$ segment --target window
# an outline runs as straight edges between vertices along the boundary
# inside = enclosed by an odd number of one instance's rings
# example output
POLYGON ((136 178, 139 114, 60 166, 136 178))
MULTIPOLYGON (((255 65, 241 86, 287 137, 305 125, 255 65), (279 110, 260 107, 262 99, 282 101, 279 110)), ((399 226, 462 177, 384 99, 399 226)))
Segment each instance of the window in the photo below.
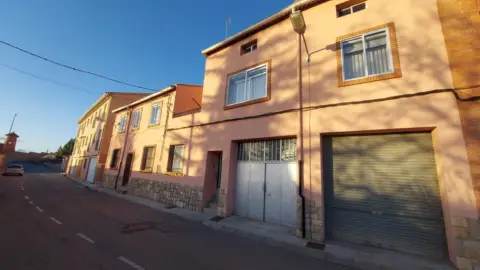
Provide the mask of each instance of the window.
POLYGON ((161 112, 161 108, 160 104, 153 104, 151 108, 151 113, 150 120, 149 124, 152 125, 158 124, 160 120, 161 112))
POLYGON ((349 2, 347 2, 347 6, 345 8, 345 5, 338 5, 337 8, 337 17, 341 17, 360 11, 366 9, 366 2, 359 3, 348 5, 349 2))
POLYGON ((88 159, 84 159, 83 166, 84 170, 85 169, 88 161, 86 160, 88 159))
POLYGON ((141 168, 142 171, 152 171, 153 167, 154 160, 155 148, 152 146, 147 146, 149 147, 144 147, 142 159, 141 168))
POLYGON ((172 145, 170 147, 168 171, 171 172, 182 172, 183 164, 183 159, 184 145, 172 145))
POLYGON ((91 147, 93 143, 93 135, 91 134, 89 138, 88 149, 91 149, 91 147))
POLYGON ((141 117, 141 111, 140 109, 135 111, 134 110, 133 117, 133 129, 135 129, 139 128, 140 121, 141 117))
POLYGON ((114 149, 112 153, 112 156, 110 164, 110 168, 116 168, 117 166, 119 153, 120 149, 114 149))
POLYGON ((228 81, 227 100, 226 105, 231 105, 253 100, 259 99, 267 97, 267 81, 268 65, 264 64, 229 76, 228 81))
POLYGON ((126 115, 122 115, 124 116, 121 116, 119 123, 118 122, 117 132, 124 132, 125 130, 126 120, 127 116, 126 115))
POLYGON ((102 132, 104 130, 100 129, 98 132, 96 141, 95 150, 99 150, 101 140, 102 132))
POLYGON ((254 40, 249 42, 241 46, 241 55, 254 51, 257 49, 257 41, 256 39, 254 40))
POLYGON ((385 29, 372 32, 350 39, 341 42, 342 57, 343 63, 342 62, 344 80, 349 80, 376 75, 393 73, 392 54, 389 42, 388 31, 385 29))
POLYGON ((96 118, 96 113, 92 118, 92 127, 95 128, 96 118))
POLYGON ((296 161, 296 138, 287 139, 259 141, 245 142, 239 142, 238 149, 238 155, 237 157, 239 161, 296 161))

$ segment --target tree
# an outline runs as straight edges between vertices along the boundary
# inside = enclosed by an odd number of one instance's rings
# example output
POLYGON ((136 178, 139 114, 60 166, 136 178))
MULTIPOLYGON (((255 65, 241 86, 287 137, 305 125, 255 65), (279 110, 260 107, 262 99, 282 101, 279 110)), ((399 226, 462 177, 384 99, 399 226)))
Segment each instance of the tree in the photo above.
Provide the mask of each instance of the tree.
POLYGON ((72 154, 74 146, 75 141, 73 140, 75 139, 71 139, 63 146, 64 147, 60 146, 57 151, 57 155, 65 156, 70 155, 72 154))

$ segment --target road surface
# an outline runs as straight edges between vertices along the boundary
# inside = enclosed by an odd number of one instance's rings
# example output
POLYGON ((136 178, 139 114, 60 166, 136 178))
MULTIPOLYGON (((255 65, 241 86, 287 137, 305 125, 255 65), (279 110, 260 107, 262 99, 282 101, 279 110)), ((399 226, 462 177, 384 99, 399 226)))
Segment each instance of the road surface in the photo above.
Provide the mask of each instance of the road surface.
POLYGON ((26 172, 24 176, 0 176, 0 269, 10 270, 23 269, 80 269, 84 270, 103 269, 121 270, 144 269, 185 269, 208 270, 223 269, 235 270, 256 269, 293 269, 297 270, 346 269, 326 262, 231 234, 213 230, 198 223, 185 220, 179 217, 125 201, 121 199, 87 189, 56 173, 51 173, 41 165, 24 164, 26 172))

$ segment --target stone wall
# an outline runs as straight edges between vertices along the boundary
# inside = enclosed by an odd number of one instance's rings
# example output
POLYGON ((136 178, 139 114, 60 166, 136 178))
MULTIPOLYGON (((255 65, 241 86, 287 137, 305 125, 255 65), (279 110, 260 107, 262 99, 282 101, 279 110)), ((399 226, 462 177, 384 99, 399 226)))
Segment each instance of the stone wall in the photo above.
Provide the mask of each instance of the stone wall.
POLYGON ((137 178, 131 178, 127 188, 127 192, 132 195, 144 197, 167 204, 174 205, 178 207, 200 212, 203 211, 203 205, 202 201, 203 195, 203 188, 175 183, 152 180, 141 179, 137 178))
MULTIPOLYGON (((305 198, 305 212, 306 210, 305 227, 306 239, 318 242, 324 242, 324 230, 325 230, 323 218, 324 218, 323 211, 323 207, 321 202, 305 198)), ((297 195, 297 226, 296 235, 301 238, 302 219, 301 198, 297 195)))
POLYGON ((226 190, 223 188, 220 189, 220 194, 218 202, 217 215, 217 216, 226 217, 226 190))
POLYGON ((454 217, 452 220, 452 225, 455 233, 456 239, 456 260, 457 267, 461 270, 480 269, 480 223, 475 219, 458 217, 454 217))
POLYGON ((115 181, 116 175, 114 175, 104 174, 102 182, 102 186, 113 189, 115 185, 115 181))

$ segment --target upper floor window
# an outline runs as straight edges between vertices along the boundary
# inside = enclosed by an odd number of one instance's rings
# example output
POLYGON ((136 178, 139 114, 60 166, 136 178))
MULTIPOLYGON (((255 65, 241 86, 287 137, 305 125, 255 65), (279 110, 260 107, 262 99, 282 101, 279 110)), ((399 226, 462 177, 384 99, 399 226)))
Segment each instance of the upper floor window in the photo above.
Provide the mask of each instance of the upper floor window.
POLYGON ((257 49, 257 40, 255 39, 241 46, 241 55, 254 51, 257 49))
POLYGON ((337 5, 337 17, 341 17, 360 11, 366 9, 367 6, 365 2, 358 3, 358 1, 349 1, 343 4, 337 5))
POLYGON ((337 38, 336 49, 337 47, 337 71, 338 87, 347 86, 362 83, 368 83, 381 80, 397 78, 402 77, 395 27, 393 22, 354 32, 337 38))
POLYGON ((157 103, 158 104, 153 104, 151 108, 151 114, 149 124, 152 125, 158 124, 160 120, 161 112, 161 105, 157 103))
POLYGON ((99 150, 101 139, 103 130, 101 129, 99 129, 96 137, 97 137, 96 141, 95 150, 99 150))
POLYGON ((135 111, 134 110, 133 117, 133 122, 132 126, 134 130, 135 129, 139 128, 140 121, 141 117, 141 110, 139 109, 135 111))
POLYGON ((390 45, 388 41, 388 34, 385 28, 381 30, 372 32, 347 40, 341 42, 344 80, 350 80, 375 75, 392 73, 393 71, 392 55, 390 45))
POLYGON ((228 84, 226 104, 227 106, 267 97, 267 90, 268 84, 267 80, 268 66, 267 64, 263 64, 263 65, 248 69, 229 76, 228 79, 228 84))
POLYGON ((126 121, 127 117, 128 116, 124 115, 123 116, 122 115, 118 124, 117 131, 118 132, 124 132, 125 130, 126 121))

